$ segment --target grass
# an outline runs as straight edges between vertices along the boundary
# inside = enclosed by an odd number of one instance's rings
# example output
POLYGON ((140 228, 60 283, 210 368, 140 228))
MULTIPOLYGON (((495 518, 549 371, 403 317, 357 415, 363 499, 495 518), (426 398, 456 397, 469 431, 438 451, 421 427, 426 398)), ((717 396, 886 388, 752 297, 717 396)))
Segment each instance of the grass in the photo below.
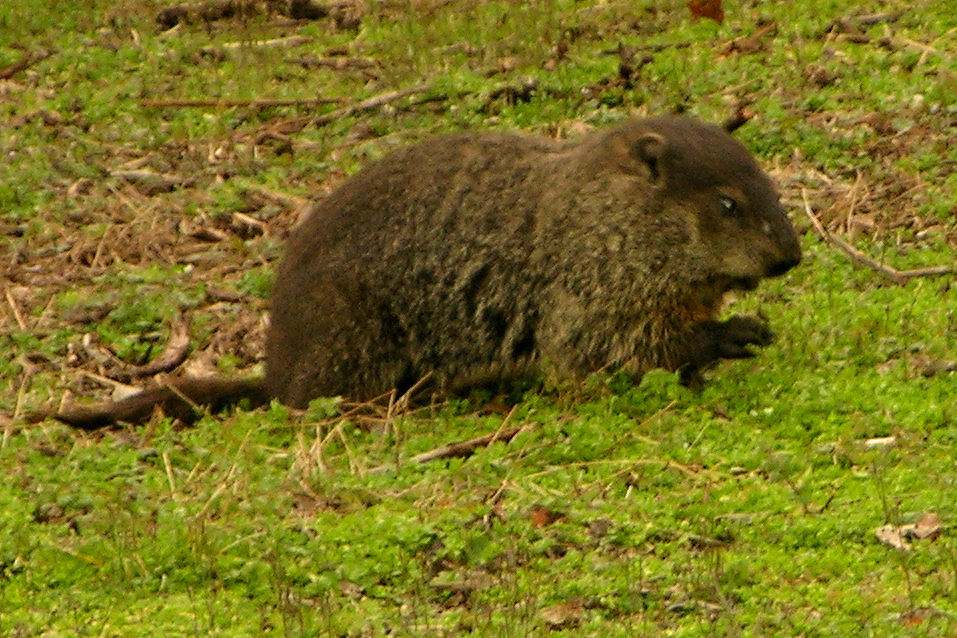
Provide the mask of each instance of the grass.
POLYGON ((684 3, 584 2, 438 2, 366 3, 354 28, 337 28, 332 20, 292 23, 275 14, 186 25, 161 34, 154 16, 171 2, 85 0, 67 12, 52 3, 9 0, 0 5, 0 69, 39 51, 51 55, 0 83, 0 249, 4 296, 0 304, 0 636, 125 635, 301 636, 950 636, 957 635, 957 543, 954 538, 957 425, 954 372, 926 372, 957 358, 957 287, 952 276, 893 284, 820 241, 803 215, 804 197, 829 230, 895 269, 957 263, 957 74, 954 13, 945 2, 884 2, 879 10, 904 14, 839 36, 828 26, 855 13, 836 1, 727 3, 725 24, 693 20, 684 3), (155 357, 179 316, 191 318, 191 362, 242 373, 260 367, 271 273, 300 200, 322 197, 360 166, 397 146, 449 129, 519 129, 559 136, 633 115, 683 110, 719 122, 744 98, 758 116, 738 133, 778 181, 802 236, 806 259, 798 269, 733 303, 733 311, 764 311, 780 338, 756 359, 720 365, 699 394, 685 390, 670 373, 592 378, 584 387, 545 387, 520 395, 513 411, 482 395, 414 412, 357 411, 325 399, 300 416, 283 407, 211 416, 186 430, 160 418, 144 428, 85 435, 52 422, 24 425, 25 412, 73 395, 106 397, 104 351, 135 365, 155 357), (940 516, 944 533, 899 552, 876 540, 878 527, 915 521, 926 511, 940 516), (512 441, 480 448, 470 458, 408 463, 414 455, 504 427, 526 426, 512 441), (374 96, 427 84, 427 92, 315 126, 296 127, 295 118, 325 114, 374 96), (170 99, 311 99, 336 100, 321 106, 148 107, 144 101, 170 99), (314 38, 297 47, 202 53, 203 47, 294 35, 314 38), (304 68, 288 61, 339 53, 376 60, 366 69, 304 68), (143 168, 182 180, 170 191, 129 184, 111 174, 143 168), (618 43, 649 56, 629 87, 619 81, 618 43), (769 19, 776 25, 754 50, 733 50, 728 43, 754 34, 769 19), (259 231, 237 219, 237 211, 261 223, 259 231), (888 436, 891 446, 866 444, 888 436))

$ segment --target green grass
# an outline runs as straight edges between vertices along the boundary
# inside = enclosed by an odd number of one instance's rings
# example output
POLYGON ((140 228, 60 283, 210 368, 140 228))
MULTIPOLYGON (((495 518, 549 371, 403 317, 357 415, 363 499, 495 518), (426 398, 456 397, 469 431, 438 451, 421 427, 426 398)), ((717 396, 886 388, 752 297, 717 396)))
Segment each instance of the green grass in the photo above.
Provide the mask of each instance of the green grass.
POLYGON ((872 11, 905 12, 898 20, 861 27, 869 43, 826 35, 829 24, 856 13, 837 1, 725 3, 725 24, 692 20, 684 2, 472 2, 369 3, 356 29, 337 29, 331 21, 291 23, 275 15, 189 25, 161 35, 154 16, 172 2, 87 0, 66 10, 55 3, 9 0, 0 4, 0 69, 40 50, 52 55, 0 84, 0 428, 0 636, 782 636, 957 636, 957 462, 957 378, 953 372, 924 376, 928 364, 957 360, 957 289, 953 275, 895 285, 820 241, 803 214, 804 198, 831 231, 898 270, 957 263, 957 45, 957 18, 947 2, 884 3, 872 11), (698 394, 682 388, 670 373, 592 378, 582 387, 541 387, 519 394, 512 414, 485 394, 399 415, 319 401, 302 416, 280 405, 204 418, 192 429, 157 420, 143 428, 88 435, 49 421, 27 426, 22 417, 65 396, 106 397, 111 388, 95 355, 101 348, 134 365, 158 354, 174 321, 191 318, 191 360, 239 373, 260 368, 271 275, 300 200, 322 197, 360 166, 400 145, 451 129, 519 129, 554 135, 635 115, 683 110, 719 122, 744 98, 758 117, 737 133, 777 180, 803 238, 804 264, 734 303, 730 311, 766 313, 780 338, 755 359, 719 365, 698 394), (913 522, 925 511, 939 515, 944 532, 903 552, 881 545, 874 533, 881 525, 913 522), (412 456, 504 427, 528 426, 508 443, 493 443, 468 458, 411 463, 412 456), (429 92, 315 126, 276 128, 292 118, 325 114, 376 95, 428 84, 429 92), (178 99, 315 99, 338 100, 321 106, 147 106, 143 101, 178 99), (336 49, 378 61, 372 69, 304 69, 288 59, 322 56, 336 49), (142 168, 188 180, 170 192, 150 193, 109 175, 142 168), (202 54, 203 46, 311 35, 298 47, 202 54), (619 43, 652 56, 628 88, 617 83, 619 43), (760 19, 777 25, 753 53, 728 52, 729 41, 756 33, 760 19), (526 102, 495 95, 537 81, 526 102), (236 222, 236 211, 260 221, 263 233, 236 222), (895 437, 890 447, 864 445, 880 437, 895 437))

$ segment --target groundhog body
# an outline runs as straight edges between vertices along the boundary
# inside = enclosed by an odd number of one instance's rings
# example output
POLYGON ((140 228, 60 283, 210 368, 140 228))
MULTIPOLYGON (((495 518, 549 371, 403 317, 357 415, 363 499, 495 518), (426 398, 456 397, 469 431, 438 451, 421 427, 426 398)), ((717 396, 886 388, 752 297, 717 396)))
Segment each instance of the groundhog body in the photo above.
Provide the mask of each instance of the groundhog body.
MULTIPOLYGON (((439 391, 456 391, 478 383, 542 373, 578 378, 598 370, 624 369, 639 374, 655 367, 681 371, 687 381, 714 360, 752 355, 746 346, 767 344, 771 336, 763 321, 745 317, 717 320, 723 295, 731 289, 753 289, 760 279, 782 274, 801 261, 798 240, 778 200, 774 186, 743 146, 722 129, 683 116, 630 121, 570 143, 513 134, 471 133, 444 136, 395 151, 360 171, 311 211, 291 235, 274 283, 264 382, 247 383, 256 399, 276 398, 293 407, 305 407, 313 397, 341 395, 360 400, 409 387, 426 376, 439 391)), ((202 404, 219 400, 210 386, 237 391, 229 382, 216 382, 194 396, 188 379, 179 390, 202 404)), ((164 403, 155 392, 139 400, 164 403)))
POLYGON ((338 395, 368 398, 393 388, 406 389, 428 373, 441 389, 456 389, 499 377, 551 372, 579 378, 597 370, 700 367, 701 323, 716 320, 722 295, 732 288, 753 288, 760 278, 780 274, 799 262, 800 248, 771 182, 744 148, 722 129, 678 116, 632 121, 571 144, 509 134, 463 134, 447 136, 399 150, 366 168, 314 209, 290 237, 287 254, 277 273, 267 345, 267 387, 271 395, 300 408, 317 396, 338 395))

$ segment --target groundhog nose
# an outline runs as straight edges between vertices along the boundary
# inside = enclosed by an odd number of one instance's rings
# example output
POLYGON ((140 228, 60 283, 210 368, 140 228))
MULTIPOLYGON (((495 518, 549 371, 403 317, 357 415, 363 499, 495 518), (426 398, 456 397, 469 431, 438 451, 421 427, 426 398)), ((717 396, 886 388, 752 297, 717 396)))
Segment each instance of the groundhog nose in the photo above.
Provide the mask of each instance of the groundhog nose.
POLYGON ((773 277, 779 276, 784 274, 799 264, 801 260, 801 256, 800 249, 797 250, 783 259, 773 264, 768 271, 768 276, 773 277))

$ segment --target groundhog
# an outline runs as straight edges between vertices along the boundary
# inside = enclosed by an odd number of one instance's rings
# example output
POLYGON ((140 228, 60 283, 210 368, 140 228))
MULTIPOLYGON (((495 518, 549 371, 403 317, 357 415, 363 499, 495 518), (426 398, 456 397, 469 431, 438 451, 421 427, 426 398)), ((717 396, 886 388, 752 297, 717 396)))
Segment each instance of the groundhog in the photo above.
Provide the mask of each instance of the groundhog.
POLYGON ((426 377, 436 392, 457 392, 479 384, 543 374, 578 380, 596 371, 622 369, 638 375, 656 367, 678 372, 685 383, 698 382, 701 370, 719 359, 752 357, 751 345, 768 345, 772 334, 763 319, 741 316, 718 320, 723 297, 729 290, 753 290, 761 279, 781 275, 800 263, 801 248, 772 183, 745 148, 722 128, 677 115, 629 121, 571 142, 507 133, 454 133, 400 149, 365 167, 311 211, 291 235, 274 283, 264 380, 184 379, 96 409, 77 406, 55 417, 85 429, 146 418, 158 404, 169 414, 188 419, 195 409, 180 397, 214 408, 247 397, 254 405, 274 399, 302 409, 315 397, 340 395, 365 400, 395 389, 402 392, 426 377))

